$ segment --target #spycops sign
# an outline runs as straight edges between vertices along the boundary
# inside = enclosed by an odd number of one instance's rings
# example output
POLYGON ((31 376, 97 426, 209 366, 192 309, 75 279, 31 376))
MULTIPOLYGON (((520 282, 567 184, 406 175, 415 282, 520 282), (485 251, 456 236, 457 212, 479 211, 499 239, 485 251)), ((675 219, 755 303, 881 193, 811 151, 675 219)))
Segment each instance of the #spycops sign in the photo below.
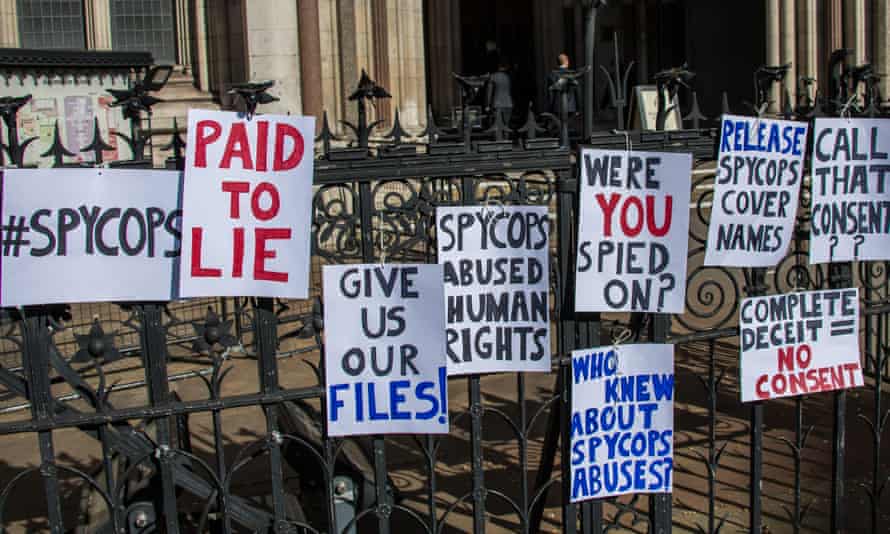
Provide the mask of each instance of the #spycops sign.
POLYGON ((250 118, 231 112, 191 110, 189 114, 188 139, 183 192, 183 259, 180 272, 182 297, 224 296, 256 296, 305 299, 308 295, 313 162, 314 117, 263 115, 250 118))
POLYGON ((726 115, 722 119, 720 145, 705 260, 707 266, 767 267, 776 265, 785 255, 793 234, 800 187, 803 175, 803 159, 806 148, 807 124, 794 122, 726 115))
POLYGON ((169 300, 175 296, 173 269, 179 250, 181 212, 178 207, 180 173, 168 171, 101 169, 10 169, 2 172, 0 180, 0 243, 2 258, 0 265, 0 305, 7 306, 94 301, 169 300))
POLYGON ((741 357, 740 366, 742 403, 861 386, 863 382, 859 353, 858 302, 858 288, 803 292, 744 299, 740 308, 740 322, 741 357))
POLYGON ((810 254, 811 263, 885 260, 890 258, 890 119, 833 119, 817 118, 815 122, 812 167, 812 194, 810 254))
POLYGON ((672 491, 673 471, 673 399, 674 389, 673 346, 665 344, 639 344, 572 351, 571 478, 571 502, 633 493, 659 493, 672 491))
POLYGON ((328 436, 338 436, 393 433, 448 433, 447 388, 443 278, 441 265, 350 265, 324 266, 323 273, 328 436))
POLYGON ((576 312, 632 311, 637 312, 682 313, 684 309, 688 239, 691 162, 691 154, 596 150, 584 148, 581 152, 578 246, 576 264, 576 312))
POLYGON ((495 372, 550 371, 549 306, 549 223, 547 206, 492 207, 477 206, 473 207, 438 207, 437 215, 438 258, 444 269, 447 350, 449 375, 495 372))

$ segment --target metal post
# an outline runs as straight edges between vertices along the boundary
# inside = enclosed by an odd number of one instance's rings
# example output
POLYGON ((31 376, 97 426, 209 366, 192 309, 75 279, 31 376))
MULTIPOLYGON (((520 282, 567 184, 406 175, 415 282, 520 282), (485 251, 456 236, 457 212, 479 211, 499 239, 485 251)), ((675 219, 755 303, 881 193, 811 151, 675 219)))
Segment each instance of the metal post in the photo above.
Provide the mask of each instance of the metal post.
POLYGON ((596 17, 598 8, 604 4, 604 0, 584 0, 586 10, 585 17, 586 26, 585 33, 585 62, 589 69, 585 75, 584 90, 584 133, 585 139, 589 139, 593 133, 594 111, 594 74, 596 17))
MULTIPOLYGON (((167 373, 167 357, 166 334, 163 322, 163 310, 158 304, 143 304, 136 308, 141 322, 140 341, 144 362, 144 367, 149 403, 154 407, 165 407, 170 401, 169 383, 167 373)), ((160 495, 156 495, 156 505, 166 532, 174 534, 179 532, 176 492, 171 449, 171 417, 167 416, 155 419, 157 448, 156 457, 160 472, 159 489, 160 495)))
MULTIPOLYGON (((270 298, 258 298, 254 311, 254 328, 260 387, 263 394, 271 394, 279 391, 277 360, 276 356, 278 340, 277 335, 277 317, 274 312, 274 301, 270 298)), ((289 531, 284 503, 283 470, 281 447, 281 440, 278 428, 278 404, 272 404, 264 407, 269 438, 270 469, 274 516, 273 532, 280 534, 289 531)))
MULTIPOLYGON (((35 421, 52 417, 52 399, 49 378, 49 352, 50 342, 47 315, 39 316, 23 319, 21 323, 23 338, 23 364, 27 383, 32 416, 35 421)), ((44 490, 47 506, 47 517, 49 524, 49 531, 53 534, 62 534, 64 530, 52 434, 51 430, 38 432, 38 442, 41 460, 40 472, 44 482, 44 490)))
MULTIPOLYGON (((839 390, 834 393, 834 436, 832 446, 832 495, 830 532, 835 533, 843 532, 846 527, 845 488, 846 434, 846 413, 847 397, 846 390, 839 390)), ((839 288, 846 288, 852 286, 852 263, 829 264, 829 287, 834 289, 839 288)))
MULTIPOLYGON (((758 533, 762 531, 762 479, 764 406, 762 402, 756 402, 751 404, 750 417, 750 445, 749 486, 750 497, 749 512, 749 530, 758 533)), ((746 292, 749 297, 760 296, 766 294, 765 279, 766 274, 765 269, 757 268, 746 271, 747 283, 746 292)))
MULTIPOLYGON (((650 532, 653 534, 666 534, 672 531, 672 493, 658 493, 650 496, 650 532)), ((654 343, 666 343, 670 329, 671 317, 669 314, 653 314, 651 318, 650 329, 650 340, 654 343)))

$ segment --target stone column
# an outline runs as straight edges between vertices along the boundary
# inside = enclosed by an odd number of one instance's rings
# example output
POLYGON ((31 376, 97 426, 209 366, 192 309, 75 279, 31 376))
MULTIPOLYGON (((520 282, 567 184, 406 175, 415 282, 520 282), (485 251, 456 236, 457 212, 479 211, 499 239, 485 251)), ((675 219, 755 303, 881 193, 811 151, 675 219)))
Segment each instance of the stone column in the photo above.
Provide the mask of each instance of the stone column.
POLYGON ((356 7, 355 0, 337 0, 337 14, 339 47, 340 53, 341 93, 344 97, 343 102, 343 117, 354 123, 357 119, 357 112, 346 97, 352 93, 359 78, 359 68, 356 63, 356 16, 355 11, 356 7))
MULTIPOLYGON (((396 90, 390 67, 390 55, 393 54, 396 64, 396 78, 400 75, 398 67, 400 40, 406 37, 403 32, 397 31, 402 23, 397 12, 393 13, 395 17, 389 19, 387 0, 370 0, 371 13, 372 41, 372 55, 375 68, 371 74, 379 85, 389 90, 394 97, 396 107, 398 107, 399 94, 392 92, 396 90), (393 31, 394 41, 390 41, 389 31, 393 31)), ((393 102, 389 99, 382 99, 377 102, 376 110, 376 118, 384 121, 383 127, 390 125, 393 118, 393 102)))
POLYGON ((111 50, 112 47, 109 0, 87 0, 84 4, 86 43, 87 48, 91 50, 111 50))
POLYGON ((782 0, 781 9, 781 64, 791 64, 786 76, 784 85, 777 104, 781 110, 785 100, 786 91, 790 96, 791 102, 795 102, 796 96, 797 65, 796 42, 797 37, 796 24, 795 0, 782 0))
POLYGON ((208 24, 206 0, 193 0, 193 25, 194 31, 190 34, 191 40, 190 46, 195 52, 196 59, 195 66, 195 76, 197 85, 200 90, 207 92, 211 91, 211 86, 209 78, 210 68, 209 69, 210 59, 208 41, 210 34, 210 29, 208 24))
MULTIPOLYGON (((780 43, 781 39, 780 30, 780 7, 779 0, 766 0, 766 59, 765 63, 770 66, 779 65, 781 61, 781 48, 780 43)), ((771 91, 769 99, 772 102, 769 108, 770 112, 778 110, 779 96, 779 88, 774 86, 771 91)))
POLYGON ((299 0, 299 38, 302 90, 303 114, 315 116, 320 120, 323 109, 322 90, 321 55, 319 25, 319 9, 318 0, 299 0))
MULTIPOLYGON (((380 3, 385 6, 386 31, 383 35, 375 36, 375 47, 380 50, 376 71, 381 81, 385 77, 389 85, 385 85, 393 96, 391 104, 381 103, 380 108, 384 115, 377 118, 392 119, 395 106, 399 109, 401 125, 407 130, 417 134, 422 128, 421 124, 425 123, 426 94, 423 25, 423 13, 422 0, 387 0, 380 3)), ((375 18, 375 26, 383 26, 381 19, 375 18)))
POLYGON ((865 8, 865 0, 844 0, 843 24, 844 46, 853 51, 849 57, 850 65, 857 66, 867 61, 866 37, 865 8))
POLYGON ((183 72, 191 72, 192 60, 191 44, 192 40, 191 35, 191 18, 189 14, 189 0, 175 0, 175 5, 177 52, 177 63, 183 68, 183 72))
POLYGON ((340 131, 339 121, 342 117, 341 113, 343 108, 342 104, 344 97, 341 89, 339 40, 337 29, 339 25, 338 20, 337 0, 319 0, 319 27, 321 62, 321 74, 323 110, 327 111, 331 130, 340 131))
POLYGON ((277 96, 280 100, 264 106, 263 111, 269 113, 289 113, 298 114, 302 109, 301 92, 300 59, 298 41, 298 19, 296 2, 289 0, 247 0, 245 7, 248 77, 253 80, 275 80, 275 86, 269 90, 270 94, 277 96))
POLYGON ((427 0, 427 35, 430 64, 429 71, 430 99, 433 109, 439 116, 449 114, 452 107, 459 105, 459 100, 452 72, 462 73, 462 63, 460 35, 460 2, 449 0, 427 0))
POLYGON ((0 47, 19 47, 19 37, 17 23, 17 17, 16 0, 0 0, 0 47))
MULTIPOLYGON (((817 21, 817 11, 816 0, 797 0, 797 18, 799 31, 797 45, 797 55, 798 77, 819 78, 818 68, 817 21)), ((815 97, 814 85, 807 96, 811 99, 815 97)))
POLYGON ((883 99, 890 98, 890 0, 875 0, 873 24, 874 24, 874 61, 876 73, 888 75, 880 79, 880 92, 883 99))

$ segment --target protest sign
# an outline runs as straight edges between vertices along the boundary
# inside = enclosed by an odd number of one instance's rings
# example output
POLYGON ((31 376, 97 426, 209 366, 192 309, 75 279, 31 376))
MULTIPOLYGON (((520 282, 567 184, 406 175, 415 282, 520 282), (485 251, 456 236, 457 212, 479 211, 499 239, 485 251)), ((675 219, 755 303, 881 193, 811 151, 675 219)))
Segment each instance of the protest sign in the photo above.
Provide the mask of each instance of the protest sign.
POLYGON ((571 476, 571 502, 634 493, 668 493, 672 491, 673 473, 673 401, 674 387, 673 346, 665 344, 638 344, 578 350, 572 352, 571 476))
POLYGON ((578 246, 576 262, 575 309, 580 312, 624 311, 670 313, 682 313, 684 309, 688 242, 691 154, 596 150, 584 148, 581 152, 578 246))
POLYGON ((170 300, 174 294, 174 260, 178 257, 181 212, 177 207, 181 173, 168 171, 95 169, 9 169, 3 171, 0 186, 0 244, 3 253, 0 268, 0 306, 12 306, 97 301, 170 300))
POLYGON ((442 265, 350 265, 324 266, 323 273, 328 436, 337 436, 394 433, 448 433, 447 384, 443 275, 442 265))
POLYGON ((742 302, 739 319, 741 350, 740 373, 742 403, 854 387, 863 385, 859 351, 858 304, 858 288, 804 292, 749 298, 742 302))
POLYGON ((313 169, 314 118, 265 115, 249 117, 231 112, 191 110, 189 114, 188 139, 183 192, 183 257, 180 272, 182 297, 218 296, 256 296, 290 298, 308 297, 313 169))
POLYGON ((779 120, 723 115, 720 142, 705 260, 705 266, 769 267, 777 265, 785 255, 793 235, 801 181, 803 176, 808 124, 779 120))
POLYGON ((813 135, 811 233, 810 246, 810 262, 814 264, 832 262, 890 260, 890 153, 890 119, 834 119, 816 118, 813 135))
POLYGON ((544 206, 523 206, 501 207, 476 206, 472 207, 438 207, 437 215, 438 258, 444 270, 447 327, 446 332, 449 375, 495 372, 550 371, 549 306, 549 228, 548 209, 544 206))

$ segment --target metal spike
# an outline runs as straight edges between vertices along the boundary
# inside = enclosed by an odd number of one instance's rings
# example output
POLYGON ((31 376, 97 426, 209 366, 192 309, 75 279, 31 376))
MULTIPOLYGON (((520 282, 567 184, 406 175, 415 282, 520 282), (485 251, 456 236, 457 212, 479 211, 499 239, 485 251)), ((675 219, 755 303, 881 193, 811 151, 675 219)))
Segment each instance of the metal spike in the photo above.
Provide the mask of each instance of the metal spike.
POLYGON ((93 138, 89 145, 80 150, 81 153, 93 152, 94 157, 93 164, 102 164, 104 160, 103 156, 103 152, 115 149, 102 139, 98 118, 94 116, 93 138))
POLYGON ((421 132, 420 137, 428 137, 428 144, 434 145, 438 142, 438 138, 441 133, 436 123, 432 108, 431 106, 428 106, 427 115, 427 125, 425 130, 421 132))
POLYGON ((391 140, 393 145, 398 146, 402 144, 402 138, 408 136, 407 132, 402 127, 400 121, 400 113, 399 108, 396 108, 394 118, 393 126, 389 133, 385 134, 385 138, 391 140))
POLYGON ((693 90, 691 93, 691 108, 688 114, 682 118, 684 122, 691 120, 693 125, 693 128, 697 130, 701 128, 701 122, 707 120, 707 117, 701 112, 697 97, 697 92, 693 90))
POLYGON ((722 98, 721 113, 724 115, 728 115, 732 114, 729 103, 727 91, 722 92, 722 98))
POLYGON ((76 155, 69 151, 62 143, 60 136, 59 120, 56 120, 54 127, 53 140, 51 145, 48 150, 41 155, 41 157, 53 156, 53 167, 57 168, 63 166, 64 163, 63 156, 73 157, 76 155))

